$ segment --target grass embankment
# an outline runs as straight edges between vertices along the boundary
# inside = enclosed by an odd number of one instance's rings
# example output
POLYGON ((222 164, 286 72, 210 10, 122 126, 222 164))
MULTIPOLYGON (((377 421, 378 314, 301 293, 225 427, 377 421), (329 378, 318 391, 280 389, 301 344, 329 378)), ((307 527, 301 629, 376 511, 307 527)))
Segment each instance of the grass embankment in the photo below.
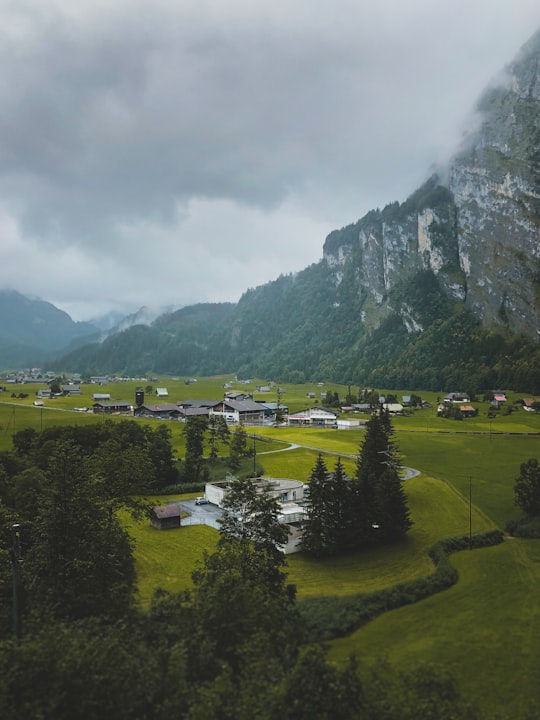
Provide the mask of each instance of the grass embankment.
POLYGON ((540 587, 540 543, 533 541, 510 540, 501 545, 472 552, 466 551, 452 556, 451 561, 460 574, 459 582, 450 589, 414 605, 401 608, 378 618, 346 638, 333 642, 330 658, 337 661, 343 660, 353 651, 362 662, 371 663, 382 657, 397 669, 406 670, 424 663, 431 663, 445 668, 456 678, 463 693, 481 707, 483 718, 493 718, 498 714, 515 718, 527 717, 528 702, 539 700, 537 671, 539 666, 540 610, 537 600, 540 587))

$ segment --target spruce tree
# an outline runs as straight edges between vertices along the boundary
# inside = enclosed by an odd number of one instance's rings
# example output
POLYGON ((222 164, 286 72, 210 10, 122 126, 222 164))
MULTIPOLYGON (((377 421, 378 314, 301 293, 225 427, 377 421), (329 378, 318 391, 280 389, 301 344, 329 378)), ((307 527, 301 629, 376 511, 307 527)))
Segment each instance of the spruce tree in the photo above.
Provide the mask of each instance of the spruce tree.
POLYGON ((302 541, 303 549, 317 556, 337 554, 347 548, 348 528, 348 509, 350 502, 350 482, 346 475, 340 459, 338 459, 333 473, 329 473, 323 458, 319 455, 315 466, 310 476, 309 489, 302 541))
POLYGON ((323 456, 319 454, 315 465, 311 473, 309 481, 309 488, 306 505, 306 515, 303 523, 302 548, 314 555, 319 556, 324 554, 327 544, 326 531, 327 533, 326 512, 327 479, 328 471, 323 456))
POLYGON ((351 530, 348 540, 351 547, 363 547, 401 538, 412 525, 408 509, 406 496, 403 490, 397 449, 389 416, 387 412, 382 411, 372 417, 366 426, 365 436, 358 458, 351 503, 351 530))

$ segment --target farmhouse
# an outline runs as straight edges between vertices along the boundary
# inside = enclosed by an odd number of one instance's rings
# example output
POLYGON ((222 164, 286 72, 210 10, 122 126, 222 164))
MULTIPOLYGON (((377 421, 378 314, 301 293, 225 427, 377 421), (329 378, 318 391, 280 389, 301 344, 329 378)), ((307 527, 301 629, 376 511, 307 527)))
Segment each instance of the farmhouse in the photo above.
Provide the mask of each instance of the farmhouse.
POLYGON ((540 412, 540 398, 524 398, 522 402, 523 402, 523 409, 529 412, 540 412))
POLYGON ((225 393, 224 400, 231 401, 229 400, 240 402, 253 399, 251 395, 237 391, 230 391, 225 393))
POLYGON ((463 392, 452 392, 445 395, 444 401, 449 401, 447 402, 455 403, 470 402, 470 398, 467 393, 463 392))
POLYGON ((386 410, 391 414, 399 414, 403 412, 403 405, 400 403, 384 403, 383 407, 386 410))
POLYGON ((177 419, 183 415, 182 411, 176 404, 165 403, 161 404, 144 404, 134 409, 134 417, 145 417, 159 419, 177 419))
POLYGON ((288 406, 281 403, 272 402, 268 403, 260 403, 264 411, 265 417, 267 418, 275 416, 275 415, 278 410, 285 415, 288 413, 288 406))
POLYGON ((461 405, 459 409, 463 417, 474 417, 478 415, 478 410, 472 406, 468 405, 461 405))
POLYGON ((37 397, 43 399, 50 399, 51 397, 51 391, 50 387, 45 389, 41 389, 37 391, 37 397))
POLYGON ((175 528, 181 527, 181 506, 175 502, 168 505, 154 507, 150 514, 150 518, 152 526, 160 530, 175 528))
POLYGON ((224 416, 227 422, 236 424, 240 423, 254 425, 263 425, 265 411, 262 405, 250 399, 240 401, 224 400, 217 403, 209 409, 209 415, 219 415, 224 416))
POLYGON ((286 419, 288 425, 314 426, 335 427, 338 415, 338 414, 331 410, 321 407, 317 407, 310 408, 288 415, 286 419))
POLYGON ((93 395, 93 399, 95 402, 99 402, 110 401, 111 398, 110 393, 94 393, 93 395))
POLYGON ((96 413, 121 414, 133 414, 133 407, 131 403, 127 402, 117 402, 119 401, 105 402, 101 401, 93 404, 93 412, 96 413))
POLYGON ((80 396, 82 393, 79 385, 69 384, 67 385, 62 385, 61 390, 64 396, 80 396))

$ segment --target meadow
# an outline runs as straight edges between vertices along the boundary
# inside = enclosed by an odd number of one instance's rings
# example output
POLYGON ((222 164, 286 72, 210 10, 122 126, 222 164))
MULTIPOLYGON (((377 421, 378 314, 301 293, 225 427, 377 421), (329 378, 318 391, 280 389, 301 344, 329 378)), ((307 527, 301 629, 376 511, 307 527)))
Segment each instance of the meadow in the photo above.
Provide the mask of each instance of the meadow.
MULTIPOLYGON (((499 714, 526 720, 529 702, 540 702, 538 675, 540 667, 540 608, 537 602, 540 590, 540 542, 509 538, 500 546, 454 554, 450 559, 459 572, 459 582, 452 588, 416 604, 383 615, 349 636, 331 643, 330 658, 339 663, 354 652, 362 664, 371 664, 382 657, 394 667, 404 670, 426 662, 449 669, 466 697, 481 706, 486 719, 499 714)), ((438 418, 435 411, 436 393, 419 393, 433 405, 394 420, 395 435, 404 465, 421 470, 421 474, 404 482, 414 525, 403 545, 321 561, 298 554, 287 558, 288 580, 296 585, 299 598, 320 595, 347 595, 389 587, 399 582, 429 575, 433 568, 426 551, 439 538, 468 534, 471 500, 473 533, 504 526, 506 521, 518 515, 512 488, 521 463, 540 454, 540 415, 519 411, 488 417, 488 403, 474 403, 479 410, 478 417, 459 421, 438 418)), ((205 549, 211 551, 217 540, 217 531, 202 525, 164 533, 125 517, 136 544, 140 606, 147 607, 156 588, 176 591, 190 587, 192 571, 205 549)), ((354 472, 354 459, 362 440, 362 430, 337 430, 257 427, 256 433, 257 456, 267 475, 307 480, 320 451, 324 454, 329 470, 340 455, 348 472, 354 472)), ((95 415, 64 411, 89 404, 92 391, 110 392, 114 399, 130 401, 139 382, 105 386, 83 386, 83 398, 57 398, 43 409, 31 407, 32 396, 23 401, 0 395, 0 450, 10 447, 12 432, 28 425, 39 429, 50 424, 101 421, 95 415)), ((188 386, 181 380, 160 379, 156 386, 168 386, 170 402, 190 397, 221 398, 224 384, 232 378, 211 378, 188 386)), ((280 399, 294 411, 321 402, 307 399, 307 392, 320 393, 320 386, 308 385, 285 387, 280 399)), ((170 422, 175 450, 181 458, 184 448, 181 427, 170 422)), ((262 398, 255 392, 255 399, 277 400, 266 392, 262 398)), ((343 396, 348 389, 332 385, 343 396)), ((510 404, 520 396, 509 393, 510 404)), ((177 499, 174 495, 158 501, 177 499)))

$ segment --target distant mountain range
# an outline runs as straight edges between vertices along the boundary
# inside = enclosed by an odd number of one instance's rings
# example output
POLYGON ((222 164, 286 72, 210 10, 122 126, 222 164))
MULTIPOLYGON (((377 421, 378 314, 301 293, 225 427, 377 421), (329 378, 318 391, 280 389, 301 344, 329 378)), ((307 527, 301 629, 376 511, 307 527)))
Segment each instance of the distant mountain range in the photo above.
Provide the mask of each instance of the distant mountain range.
POLYGON ((14 367, 31 365, 44 358, 61 351, 65 352, 79 344, 96 340, 99 336, 98 330, 93 324, 82 322, 74 322, 69 315, 48 302, 38 299, 31 299, 13 290, 0 290, 0 367, 14 367))
MULTIPOLYGON (((323 260, 296 274, 284 276, 245 293, 238 303, 196 305, 168 312, 151 321, 141 317, 130 319, 131 326, 109 335, 105 340, 74 349, 57 360, 63 369, 81 372, 140 375, 149 372, 183 375, 229 373, 293 381, 325 379, 376 387, 476 390, 504 386, 540 394, 540 30, 506 69, 503 84, 485 91, 478 104, 479 124, 441 174, 432 177, 403 203, 393 203, 381 210, 373 210, 357 222, 332 232, 325 240, 323 260)), ((82 339, 78 332, 70 341, 82 339)))
POLYGON ((0 369, 16 369, 21 367, 38 366, 48 362, 55 362, 56 358, 87 344, 101 342, 110 335, 123 331, 134 325, 149 324, 162 314, 172 312, 175 308, 171 306, 155 308, 142 307, 137 312, 127 316, 114 311, 86 322, 76 322, 66 313, 48 302, 38 298, 31 298, 11 289, 0 289, 0 369))

